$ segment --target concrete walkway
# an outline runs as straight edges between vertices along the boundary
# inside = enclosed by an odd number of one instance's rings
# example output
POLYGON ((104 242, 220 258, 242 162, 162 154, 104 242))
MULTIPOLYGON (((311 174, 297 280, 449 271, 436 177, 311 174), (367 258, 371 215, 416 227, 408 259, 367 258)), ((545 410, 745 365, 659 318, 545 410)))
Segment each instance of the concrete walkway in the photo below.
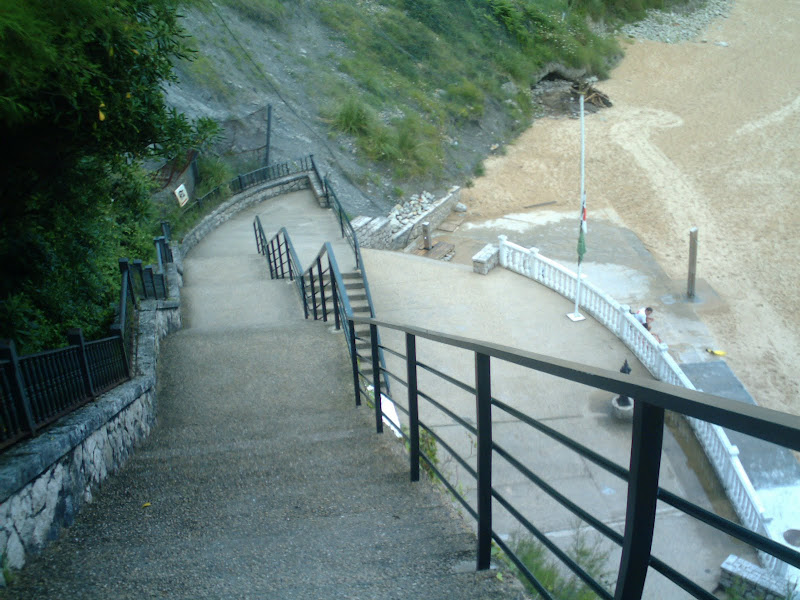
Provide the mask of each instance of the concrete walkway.
MULTIPOLYGON (((501 582, 492 571, 475 573, 475 539, 467 524, 453 512, 440 492, 427 482, 411 484, 402 447, 391 434, 378 436, 368 407, 354 407, 351 370, 343 338, 323 323, 304 320, 294 286, 281 281, 269 281, 264 260, 256 254, 251 225, 254 212, 264 216, 287 207, 285 198, 243 213, 207 237, 184 261, 184 329, 164 340, 159 361, 158 426, 121 472, 108 481, 60 539, 26 566, 10 587, 0 592, 0 598, 260 599, 407 598, 522 598, 520 585, 507 577, 501 582)), ((329 212, 319 210, 296 218, 296 227, 307 232, 335 226, 329 212)), ((303 256, 316 255, 321 239, 300 248, 303 256)), ((301 207, 308 198, 301 194, 287 200, 301 207)))

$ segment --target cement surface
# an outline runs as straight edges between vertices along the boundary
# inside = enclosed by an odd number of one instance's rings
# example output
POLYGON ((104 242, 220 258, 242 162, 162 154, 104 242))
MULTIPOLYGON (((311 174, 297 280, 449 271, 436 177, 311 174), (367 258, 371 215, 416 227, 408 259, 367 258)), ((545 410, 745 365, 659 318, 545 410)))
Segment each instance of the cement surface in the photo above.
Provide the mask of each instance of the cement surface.
MULTIPOLYGON (((304 320, 297 293, 290 283, 269 280, 263 257, 258 257, 252 231, 252 214, 241 214, 207 237, 185 260, 184 329, 163 340, 159 361, 158 426, 117 475, 109 479, 62 537, 27 565, 0 597, 12 599, 139 599, 439 598, 523 598, 521 586, 512 577, 496 578, 496 571, 475 572, 475 535, 430 482, 411 483, 401 445, 390 434, 378 436, 370 409, 354 405, 350 363, 343 337, 322 323, 304 320)), ((332 223, 330 212, 317 209, 300 221, 300 229, 324 231, 332 223)), ((309 234, 298 250, 304 256, 314 255, 323 241, 309 234)), ((281 206, 279 202, 255 208, 262 215, 281 206)))
MULTIPOLYGON (((430 260, 413 255, 365 249, 364 258, 378 318, 497 343, 616 371, 626 359, 632 367, 631 377, 652 379, 648 372, 613 334, 591 318, 575 323, 566 317, 575 307, 557 293, 500 267, 483 276, 475 274, 469 266, 430 260)), ((612 414, 610 394, 493 360, 492 395, 626 468, 630 457, 630 424, 618 421, 612 414)), ((495 408, 493 412, 493 440, 575 503, 621 533, 624 528, 627 487, 625 482, 495 408)), ((720 564, 732 553, 757 561, 750 548, 697 522, 664 504, 659 502, 653 553, 710 591, 718 586, 720 564), (688 546, 698 550, 689 553, 682 550, 688 546)), ((608 552, 607 569, 615 574, 620 556, 617 547, 587 530, 584 524, 495 454, 492 485, 538 528, 557 543, 569 549, 579 534, 608 552)), ((700 480, 704 473, 693 470, 693 461, 703 462, 703 456, 686 456, 680 424, 666 430, 659 485, 680 496, 730 518, 735 518, 721 491, 700 480)), ((417 345, 417 360, 469 384, 474 382, 474 358, 464 351, 452 350, 420 339, 417 345)), ((448 417, 421 400, 420 417, 475 468, 475 441, 448 417)), ((471 395, 420 371, 419 389, 474 424, 475 400, 471 395)), ((440 448, 440 460, 453 481, 475 507, 475 482, 468 472, 440 448)), ((645 598, 687 598, 691 597, 651 569, 645 589, 645 598)), ((495 502, 494 531, 512 541, 524 536, 518 522, 495 502)), ((382 331, 383 345, 403 349, 403 339, 392 331, 382 331)), ((405 375, 404 363, 387 353, 388 371, 405 375)), ((402 386, 394 385, 401 405, 405 405, 402 386)))

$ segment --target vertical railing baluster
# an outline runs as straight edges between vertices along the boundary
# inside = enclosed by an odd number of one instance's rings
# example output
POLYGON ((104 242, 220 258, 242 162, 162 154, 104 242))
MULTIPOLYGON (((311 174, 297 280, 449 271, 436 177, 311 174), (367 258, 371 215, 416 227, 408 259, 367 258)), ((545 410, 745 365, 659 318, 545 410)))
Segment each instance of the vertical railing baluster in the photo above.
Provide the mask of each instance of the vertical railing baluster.
POLYGON ((278 263, 280 268, 281 278, 284 279, 285 277, 285 273, 284 258, 283 249, 286 243, 285 237, 283 243, 278 237, 278 263))
MULTIPOLYGON (((324 276, 322 268, 321 258, 319 255, 317 258, 317 268, 320 275, 320 298, 322 310, 323 320, 325 322, 327 322, 327 303, 325 289, 325 283, 324 276)), ((332 283, 332 279, 329 271, 329 279, 332 283)))
POLYGON ((406 342, 407 379, 408 397, 409 423, 410 480, 419 482, 420 472, 419 416, 418 411, 417 365, 416 352, 416 339, 414 335, 406 333, 406 342))
POLYGON ((307 319, 309 318, 308 304, 307 299, 306 286, 305 277, 301 272, 298 276, 300 284, 300 291, 302 299, 303 304, 304 318, 307 319))
MULTIPOLYGON (((13 340, 7 339, 0 341, 0 360, 4 360, 9 362, 11 367, 11 372, 9 380, 11 390, 12 402, 16 402, 16 409, 17 415, 24 415, 27 427, 31 434, 36 433, 36 424, 34 420, 30 402, 26 394, 20 369, 19 360, 13 340)), ((20 426, 24 425, 20 422, 20 426)))
POLYGON ((382 406, 381 389, 380 382, 381 376, 379 358, 379 353, 377 329, 376 325, 370 323, 370 330, 372 357, 373 378, 374 398, 376 429, 377 433, 383 433, 382 406))
POLYGON ((627 507, 625 531, 615 596, 615 600, 636 600, 641 599, 650 559, 655 521, 664 424, 664 409, 637 399, 634 403, 634 410, 630 465, 630 477, 628 483, 627 507))
POLYGON ((361 406, 361 398, 359 374, 358 369, 358 357, 357 355, 355 325, 354 321, 348 319, 348 325, 350 333, 350 337, 351 347, 350 351, 351 355, 351 363, 353 374, 354 383, 355 401, 356 406, 361 406))
POLYGON ((308 271, 309 275, 309 279, 311 287, 312 308, 313 316, 314 320, 317 320, 318 316, 317 312, 316 293, 315 279, 314 277, 313 266, 308 271))
POLYGON ((335 329, 339 330, 341 325, 340 325, 339 302, 338 287, 333 276, 333 269, 329 256, 328 265, 328 271, 330 275, 333 310, 335 319, 335 329))
POLYGON ((477 465, 478 469, 477 484, 478 538, 477 551, 477 570, 484 570, 490 568, 491 556, 492 528, 492 433, 491 410, 491 378, 490 355, 475 352, 476 409, 478 437, 477 442, 477 465))

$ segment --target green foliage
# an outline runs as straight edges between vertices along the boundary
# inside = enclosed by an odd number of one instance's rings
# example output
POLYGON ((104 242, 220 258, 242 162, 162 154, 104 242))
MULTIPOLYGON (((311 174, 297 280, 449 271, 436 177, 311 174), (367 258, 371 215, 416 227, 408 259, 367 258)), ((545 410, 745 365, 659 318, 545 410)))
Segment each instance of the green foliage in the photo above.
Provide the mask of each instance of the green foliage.
POLYGON ((88 339, 105 333, 119 292, 118 259, 123 256, 152 260, 152 215, 149 207, 150 181, 139 166, 144 158, 156 156, 172 159, 189 147, 201 146, 215 135, 218 127, 208 120, 193 122, 164 103, 162 84, 173 79, 172 60, 190 55, 171 0, 74 0, 54 3, 44 0, 5 3, 0 19, 0 136, 10 149, 0 167, 0 337, 14 338, 21 354, 64 344, 64 332, 71 327, 82 327, 88 339))
MULTIPOLYGON (((542 586, 560 600, 593 600, 599 597, 583 581, 553 558, 542 544, 533 539, 523 539, 516 542, 514 552, 542 586)), ((609 552, 601 547, 599 539, 589 540, 585 534, 577 530, 567 554, 575 561, 595 580, 601 583, 608 589, 612 589, 611 573, 607 568, 609 552)), ((525 576, 520 575, 520 579, 535 597, 539 597, 535 589, 525 576)))
POLYGON ((356 135, 364 135, 368 133, 373 126, 373 119, 366 106, 355 97, 349 97, 342 105, 336 113, 333 124, 336 128, 345 133, 356 135))

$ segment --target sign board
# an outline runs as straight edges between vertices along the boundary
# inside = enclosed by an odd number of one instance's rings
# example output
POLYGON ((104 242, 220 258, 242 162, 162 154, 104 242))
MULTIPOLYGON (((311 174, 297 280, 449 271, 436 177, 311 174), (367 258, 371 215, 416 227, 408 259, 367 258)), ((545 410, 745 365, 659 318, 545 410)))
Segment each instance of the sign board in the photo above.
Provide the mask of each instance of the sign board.
POLYGON ((184 184, 182 184, 175 189, 174 193, 180 206, 182 207, 189 201, 189 197, 184 184))

